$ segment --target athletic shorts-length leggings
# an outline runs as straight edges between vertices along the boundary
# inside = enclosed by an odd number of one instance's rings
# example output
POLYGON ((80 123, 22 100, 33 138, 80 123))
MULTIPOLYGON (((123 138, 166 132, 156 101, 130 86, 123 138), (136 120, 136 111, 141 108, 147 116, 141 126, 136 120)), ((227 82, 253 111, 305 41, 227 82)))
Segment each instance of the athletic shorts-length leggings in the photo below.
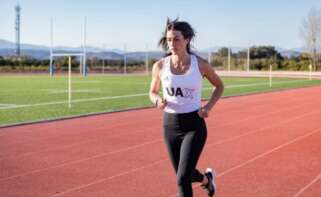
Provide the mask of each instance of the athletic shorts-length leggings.
POLYGON ((207 136, 207 130, 205 122, 203 118, 199 117, 197 111, 193 112, 181 114, 170 113, 164 112, 163 117, 164 138, 170 158, 176 173, 177 183, 180 197, 193 197, 192 182, 202 182, 204 176, 196 168, 197 163, 203 149, 207 136))

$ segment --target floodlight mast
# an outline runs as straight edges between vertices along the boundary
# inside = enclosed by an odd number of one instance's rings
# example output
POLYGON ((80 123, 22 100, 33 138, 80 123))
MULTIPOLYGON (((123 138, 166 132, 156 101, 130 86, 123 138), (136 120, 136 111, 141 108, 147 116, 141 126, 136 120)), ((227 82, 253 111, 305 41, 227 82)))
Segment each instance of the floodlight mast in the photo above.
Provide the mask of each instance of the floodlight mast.
POLYGON ((21 8, 18 2, 18 5, 15 6, 16 16, 15 25, 16 41, 16 50, 15 48, 16 55, 19 59, 21 54, 20 41, 20 21, 21 23, 20 18, 21 18, 20 15, 21 8))

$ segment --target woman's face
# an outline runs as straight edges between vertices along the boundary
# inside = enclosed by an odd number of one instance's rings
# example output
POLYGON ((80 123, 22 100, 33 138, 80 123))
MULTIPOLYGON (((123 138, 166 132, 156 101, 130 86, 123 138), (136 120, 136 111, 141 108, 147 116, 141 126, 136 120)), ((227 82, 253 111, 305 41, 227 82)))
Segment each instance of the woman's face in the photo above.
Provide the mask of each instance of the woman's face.
POLYGON ((166 36, 167 44, 171 53, 174 54, 176 54, 187 51, 186 50, 187 44, 189 43, 189 39, 185 39, 181 32, 180 31, 172 30, 168 30, 166 36))

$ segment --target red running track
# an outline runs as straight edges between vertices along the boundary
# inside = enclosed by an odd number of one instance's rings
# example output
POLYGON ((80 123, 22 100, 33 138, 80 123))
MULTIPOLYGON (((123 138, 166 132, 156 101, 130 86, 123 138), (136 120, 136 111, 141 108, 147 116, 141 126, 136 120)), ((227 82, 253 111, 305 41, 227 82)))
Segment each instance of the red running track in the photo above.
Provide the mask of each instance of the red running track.
MULTIPOLYGON (((68 197, 98 197, 102 196, 121 197, 158 197, 177 196, 177 190, 175 182, 175 176, 166 152, 162 137, 161 118, 161 112, 156 109, 144 109, 115 113, 58 121, 21 126, 0 129, 0 197, 53 197, 57 196, 68 197)), ((308 197, 321 196, 321 86, 291 90, 221 99, 207 120, 209 133, 206 146, 199 162, 198 168, 202 170, 209 166, 216 168, 218 190, 216 196, 227 197, 277 197, 308 197)), ((194 196, 206 196, 205 192, 195 183, 194 188, 194 196)))

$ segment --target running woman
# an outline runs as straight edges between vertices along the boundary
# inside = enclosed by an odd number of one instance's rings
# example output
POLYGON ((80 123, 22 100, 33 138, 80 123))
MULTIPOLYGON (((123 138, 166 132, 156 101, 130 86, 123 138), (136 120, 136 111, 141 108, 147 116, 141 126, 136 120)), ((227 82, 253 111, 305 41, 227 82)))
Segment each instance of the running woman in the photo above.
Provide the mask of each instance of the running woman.
POLYGON ((207 190, 208 196, 213 196, 216 189, 214 181, 215 177, 215 171, 208 167, 203 174, 196 167, 207 138, 207 130, 204 118, 208 117, 210 112, 222 94, 224 89, 223 83, 212 67, 208 62, 191 52, 191 42, 195 35, 193 28, 186 22, 177 19, 173 21, 167 20, 166 28, 162 38, 159 41, 159 45, 167 52, 166 56, 158 61, 153 65, 152 78, 150 86, 149 97, 156 107, 163 110, 163 120, 164 138, 169 155, 176 174, 177 183, 180 197, 193 197, 192 182, 200 182, 202 187, 207 190), (209 100, 202 106, 201 100, 202 84, 204 76, 215 88, 209 100), (163 99, 159 94, 162 85, 163 99))

